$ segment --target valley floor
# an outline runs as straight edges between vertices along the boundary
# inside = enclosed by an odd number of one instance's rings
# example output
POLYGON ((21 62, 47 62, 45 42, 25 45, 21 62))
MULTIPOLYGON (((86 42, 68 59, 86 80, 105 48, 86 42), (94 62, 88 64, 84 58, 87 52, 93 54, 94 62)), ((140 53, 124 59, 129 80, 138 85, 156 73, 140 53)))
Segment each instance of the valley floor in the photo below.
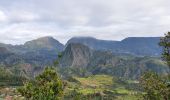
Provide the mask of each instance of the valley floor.
MULTIPOLYGON (((139 82, 130 80, 126 81, 122 79, 118 79, 118 78, 106 75, 92 75, 94 76, 84 77, 72 77, 69 79, 64 81, 68 84, 67 85, 64 91, 64 100, 141 100, 141 95, 142 93, 139 88, 138 83, 139 82)), ((17 93, 16 88, 18 87, 6 87, 8 88, 3 87, 5 88, 0 88, 0 100, 6 99, 4 100, 24 100, 24 97, 17 93)))

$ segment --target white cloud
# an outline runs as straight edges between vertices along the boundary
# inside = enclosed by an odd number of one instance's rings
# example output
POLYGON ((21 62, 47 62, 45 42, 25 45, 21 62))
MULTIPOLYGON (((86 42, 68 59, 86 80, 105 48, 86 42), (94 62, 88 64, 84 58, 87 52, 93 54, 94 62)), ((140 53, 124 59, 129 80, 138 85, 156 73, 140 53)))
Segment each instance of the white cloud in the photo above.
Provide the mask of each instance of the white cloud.
POLYGON ((7 17, 4 13, 4 11, 3 13, 0 9, 0 22, 4 22, 7 21, 7 17))
POLYGON ((26 22, 35 21, 40 18, 39 17, 39 16, 30 12, 24 11, 15 11, 11 12, 7 15, 11 17, 8 19, 12 22, 18 23, 21 22, 26 22))
POLYGON ((49 35, 53 36, 60 41, 64 43, 70 38, 74 36, 91 36, 102 39, 118 40, 122 39, 126 37, 137 36, 161 36, 166 32, 170 30, 170 11, 169 13, 170 5, 169 7, 170 1, 168 0, 106 0, 46 0, 17 0, 13 1, 9 0, 0 0, 0 28, 1 26, 0 35, 0 42, 10 43, 17 44, 23 43, 26 41, 40 37, 49 35))

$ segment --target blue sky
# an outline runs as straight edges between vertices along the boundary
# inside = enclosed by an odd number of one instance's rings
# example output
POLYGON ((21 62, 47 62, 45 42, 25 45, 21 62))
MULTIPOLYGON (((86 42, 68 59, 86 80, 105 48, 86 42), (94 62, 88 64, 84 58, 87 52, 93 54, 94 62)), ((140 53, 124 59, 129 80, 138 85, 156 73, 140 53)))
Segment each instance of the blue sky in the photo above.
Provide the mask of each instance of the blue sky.
POLYGON ((72 37, 77 36, 91 36, 99 39, 112 40, 120 40, 126 37, 136 37, 163 36, 163 34, 170 30, 170 0, 0 0, 0 42, 6 43, 17 44, 21 44, 29 40, 35 39, 39 37, 48 36, 52 36, 63 43, 72 37))

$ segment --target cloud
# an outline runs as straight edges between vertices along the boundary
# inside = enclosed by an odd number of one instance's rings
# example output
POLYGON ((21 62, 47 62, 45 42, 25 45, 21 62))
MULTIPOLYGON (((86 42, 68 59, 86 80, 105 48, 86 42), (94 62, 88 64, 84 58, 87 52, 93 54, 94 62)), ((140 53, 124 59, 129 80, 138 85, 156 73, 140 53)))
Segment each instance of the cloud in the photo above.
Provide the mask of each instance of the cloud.
POLYGON ((7 16, 3 13, 5 12, 0 11, 0 22, 6 22, 7 20, 7 16))
POLYGON ((43 36, 47 36, 49 35, 54 37, 63 43, 64 43, 70 38, 74 36, 92 36, 101 39, 120 40, 126 37, 139 36, 162 36, 166 32, 170 30, 170 11, 169 13, 170 5, 169 7, 170 1, 168 0, 106 0, 46 0, 17 0, 13 1, 9 0, 0 0, 0 28, 1 26, 0 35, 0 42, 10 43, 15 44, 20 44, 26 41, 37 38, 43 36))

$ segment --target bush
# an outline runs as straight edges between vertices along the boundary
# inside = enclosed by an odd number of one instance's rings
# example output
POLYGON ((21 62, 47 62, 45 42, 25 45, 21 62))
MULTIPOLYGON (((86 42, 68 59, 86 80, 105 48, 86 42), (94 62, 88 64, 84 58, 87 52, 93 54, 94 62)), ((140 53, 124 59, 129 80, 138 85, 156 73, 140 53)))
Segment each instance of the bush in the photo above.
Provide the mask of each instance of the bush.
POLYGON ((147 100, 169 100, 170 98, 170 87, 169 89, 167 81, 165 81, 166 79, 165 80, 157 74, 152 72, 148 72, 146 73, 141 77, 140 82, 140 83, 143 88, 145 93, 144 94, 144 99, 147 100))
POLYGON ((39 100, 58 100, 62 97, 63 91, 63 87, 62 82, 59 78, 55 70, 52 68, 47 67, 42 74, 38 75, 35 79, 35 81, 31 82, 26 82, 23 87, 19 88, 18 91, 23 96, 28 99, 39 100))

